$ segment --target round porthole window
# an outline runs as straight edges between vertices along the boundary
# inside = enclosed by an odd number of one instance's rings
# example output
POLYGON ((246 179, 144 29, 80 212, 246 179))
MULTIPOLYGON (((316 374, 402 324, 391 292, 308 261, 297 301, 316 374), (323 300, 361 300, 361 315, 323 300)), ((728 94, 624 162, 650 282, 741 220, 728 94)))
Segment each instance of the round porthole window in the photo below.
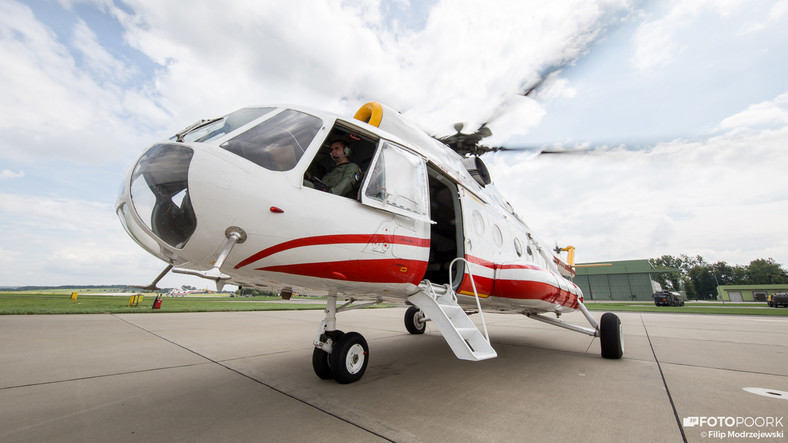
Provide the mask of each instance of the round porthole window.
POLYGON ((484 234, 485 230, 485 226, 484 219, 482 215, 478 210, 474 210, 472 218, 473 220, 473 224, 475 232, 479 235, 484 234))
POLYGON ((503 237, 502 232, 499 226, 498 225, 494 225, 493 234, 493 239, 496 246, 500 248, 502 246, 503 242, 503 237))
POLYGON ((517 256, 520 257, 522 256, 523 252, 521 243, 518 238, 515 237, 514 240, 514 245, 517 256))

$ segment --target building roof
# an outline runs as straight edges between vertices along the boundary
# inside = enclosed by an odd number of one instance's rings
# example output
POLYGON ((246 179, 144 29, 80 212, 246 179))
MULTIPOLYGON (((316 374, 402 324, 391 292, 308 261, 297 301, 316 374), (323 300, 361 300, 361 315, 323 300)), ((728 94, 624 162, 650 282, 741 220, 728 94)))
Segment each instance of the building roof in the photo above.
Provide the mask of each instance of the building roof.
POLYGON ((768 290, 788 290, 788 284, 757 284, 755 285, 722 285, 718 286, 719 290, 728 292, 733 291, 768 290))
POLYGON ((638 260, 610 261, 606 262, 599 262, 579 263, 575 265, 576 275, 596 275, 619 274, 637 274, 646 273, 651 274, 665 272, 678 272, 678 269, 655 269, 647 259, 640 259, 638 260))

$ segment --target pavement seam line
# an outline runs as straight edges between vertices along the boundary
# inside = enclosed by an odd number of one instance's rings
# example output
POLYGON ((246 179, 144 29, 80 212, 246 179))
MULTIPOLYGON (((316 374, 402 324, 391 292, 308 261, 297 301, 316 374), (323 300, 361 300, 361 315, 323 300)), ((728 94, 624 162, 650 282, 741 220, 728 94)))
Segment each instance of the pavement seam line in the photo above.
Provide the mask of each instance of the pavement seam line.
POLYGON ((195 363, 193 364, 188 364, 144 369, 106 374, 95 375, 75 378, 63 379, 46 381, 10 386, 6 386, 0 387, 0 390, 5 390, 39 386, 53 384, 73 382, 110 377, 114 377, 148 372, 184 368, 202 365, 207 363, 195 363))
POLYGON ((721 367, 709 366, 704 366, 696 364, 681 363, 671 362, 665 362, 666 365, 686 367, 693 368, 708 369, 721 371, 745 374, 761 375, 777 377, 788 377, 788 375, 784 374, 765 372, 753 370, 735 369, 721 367))
POLYGON ((338 415, 323 409, 304 400, 282 390, 226 365, 221 362, 201 354, 198 352, 162 336, 152 331, 146 329, 114 314, 110 314, 128 324, 137 328, 158 338, 192 353, 210 362, 261 385, 318 411, 333 417, 350 425, 390 442, 395 442, 393 440, 365 427, 353 422, 338 415))
POLYGON ((685 433, 669 388, 663 371, 661 365, 657 356, 650 337, 642 314, 641 313, 640 317, 649 345, 656 363, 670 404, 673 411, 674 417, 681 434, 683 442, 687 443, 687 439, 685 433))

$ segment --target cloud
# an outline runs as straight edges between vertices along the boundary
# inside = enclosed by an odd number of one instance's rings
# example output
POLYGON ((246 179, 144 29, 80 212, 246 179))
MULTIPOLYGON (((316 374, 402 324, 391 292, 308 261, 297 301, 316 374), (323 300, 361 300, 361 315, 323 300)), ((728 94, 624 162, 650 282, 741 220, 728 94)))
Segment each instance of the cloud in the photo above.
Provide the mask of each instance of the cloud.
POLYGON ((139 70, 134 66, 129 65, 115 57, 99 43, 95 34, 83 20, 78 20, 74 28, 71 46, 81 57, 84 60, 86 71, 91 73, 97 83, 102 84, 107 83, 111 85, 124 84, 139 74, 139 70))
MULTIPOLYGON (((387 20, 381 13, 381 5, 375 2, 331 2, 318 4, 300 1, 262 3, 250 8, 243 2, 228 2, 218 16, 211 4, 196 3, 188 9, 153 1, 141 0, 131 3, 133 13, 115 7, 113 14, 125 25, 127 42, 165 68, 156 75, 156 90, 168 99, 163 104, 170 114, 188 121, 255 103, 292 102, 353 114, 354 108, 369 100, 383 101, 415 118, 431 131, 448 130, 455 121, 481 124, 500 104, 519 91, 545 67, 570 61, 581 55, 604 28, 612 14, 629 11, 625 1, 557 1, 537 8, 528 2, 504 1, 483 4, 473 1, 436 2, 422 26, 404 26, 387 20), (518 42, 540 41, 539 45, 518 42)), ((499 128, 502 133, 527 131, 529 112, 517 126, 499 128)), ((559 86, 571 91, 560 82, 556 82, 555 91, 559 86)))
POLYGON ((38 21, 27 6, 12 1, 0 3, 0 56, 6 61, 0 73, 0 81, 4 86, 0 91, 0 129, 4 136, 0 144, 2 155, 7 158, 25 161, 64 159, 69 158, 89 162, 111 161, 121 153, 139 149, 151 135, 140 135, 140 128, 150 133, 160 126, 164 114, 144 88, 125 88, 135 69, 114 57, 97 42, 94 34, 83 21, 77 21, 70 44, 63 43, 53 31, 38 21), (77 60, 77 56, 85 62, 82 66, 77 60))
POLYGON ((758 32, 772 26, 781 26, 781 22, 788 14, 788 0, 780 0, 774 3, 773 3, 765 19, 759 19, 753 20, 747 24, 743 32, 744 33, 751 33, 758 32))
POLYGON ((723 120, 720 124, 721 129, 734 131, 754 129, 764 127, 783 127, 788 125, 788 92, 782 94, 774 99, 751 105, 745 110, 723 120))
MULTIPOLYGON (((555 2, 540 5, 538 9, 525 2, 504 2, 497 4, 470 2, 442 2, 434 8, 424 30, 400 41, 402 57, 408 63, 404 64, 407 86, 402 89, 413 92, 400 97, 398 101, 405 104, 409 115, 434 132, 441 128, 448 132, 454 122, 463 121, 473 128, 499 114, 500 105, 511 101, 511 97, 536 81, 545 69, 571 62, 586 52, 590 44, 601 34, 613 14, 629 12, 625 2, 555 2)), ((532 119, 534 106, 508 110, 522 119, 514 125, 496 124, 493 132, 506 138, 525 133, 537 122, 532 119)), ((560 95, 556 90, 561 83, 554 83, 553 94, 560 95)))
POLYGON ((114 217, 114 212, 111 204, 64 198, 54 198, 32 195, 19 195, 0 192, 0 213, 4 214, 2 225, 8 228, 22 226, 31 227, 37 230, 55 229, 59 231, 74 231, 97 234, 117 229, 117 221, 114 217))
POLYGON ((0 180, 8 180, 25 177, 25 175, 24 171, 15 172, 8 169, 2 169, 4 170, 0 170, 0 180))
MULTIPOLYGON (((536 232, 563 245, 568 243, 578 247, 578 261, 597 261, 659 256, 665 254, 700 254, 710 260, 722 260, 740 264, 742 255, 749 259, 772 257, 783 263, 787 261, 788 237, 783 221, 788 215, 788 183, 784 178, 788 157, 784 153, 785 141, 788 137, 788 123, 776 129, 732 130, 697 141, 678 140, 661 143, 644 150, 609 149, 595 155, 541 157, 529 162, 520 163, 521 157, 498 153, 487 160, 497 186, 536 232)), ((784 103, 782 95, 766 103, 784 103)), ((748 120, 732 116, 726 122, 748 120)))
POLYGON ((111 205, 75 199, 51 198, 40 196, 23 196, 0 192, 0 250, 2 261, 6 266, 0 267, 0 280, 5 285, 50 285, 95 283, 100 284, 128 283, 133 284, 147 284, 165 266, 138 248, 120 227, 111 205))
MULTIPOLYGON (((687 43, 682 38, 687 32, 698 26, 698 20, 702 19, 705 13, 710 13, 722 17, 726 17, 736 13, 739 8, 746 7, 750 4, 742 0, 699 0, 689 1, 673 0, 667 7, 667 11, 657 18, 644 21, 638 28, 634 37, 635 52, 632 61, 634 66, 640 70, 648 70, 672 64, 686 48, 687 43)), ((733 30, 726 29, 727 33, 733 30)))

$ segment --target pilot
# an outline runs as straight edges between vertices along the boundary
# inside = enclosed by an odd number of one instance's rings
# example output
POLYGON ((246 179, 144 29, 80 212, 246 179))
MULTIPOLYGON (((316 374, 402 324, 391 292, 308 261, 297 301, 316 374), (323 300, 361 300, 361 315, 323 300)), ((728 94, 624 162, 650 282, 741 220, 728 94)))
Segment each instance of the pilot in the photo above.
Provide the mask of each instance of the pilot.
POLYGON ((354 163, 350 162, 349 156, 352 154, 347 142, 341 139, 332 142, 330 146, 330 156, 335 165, 333 169, 324 175, 320 181, 313 180, 311 184, 317 189, 325 190, 334 194, 352 198, 361 178, 361 170, 359 166, 354 163))

